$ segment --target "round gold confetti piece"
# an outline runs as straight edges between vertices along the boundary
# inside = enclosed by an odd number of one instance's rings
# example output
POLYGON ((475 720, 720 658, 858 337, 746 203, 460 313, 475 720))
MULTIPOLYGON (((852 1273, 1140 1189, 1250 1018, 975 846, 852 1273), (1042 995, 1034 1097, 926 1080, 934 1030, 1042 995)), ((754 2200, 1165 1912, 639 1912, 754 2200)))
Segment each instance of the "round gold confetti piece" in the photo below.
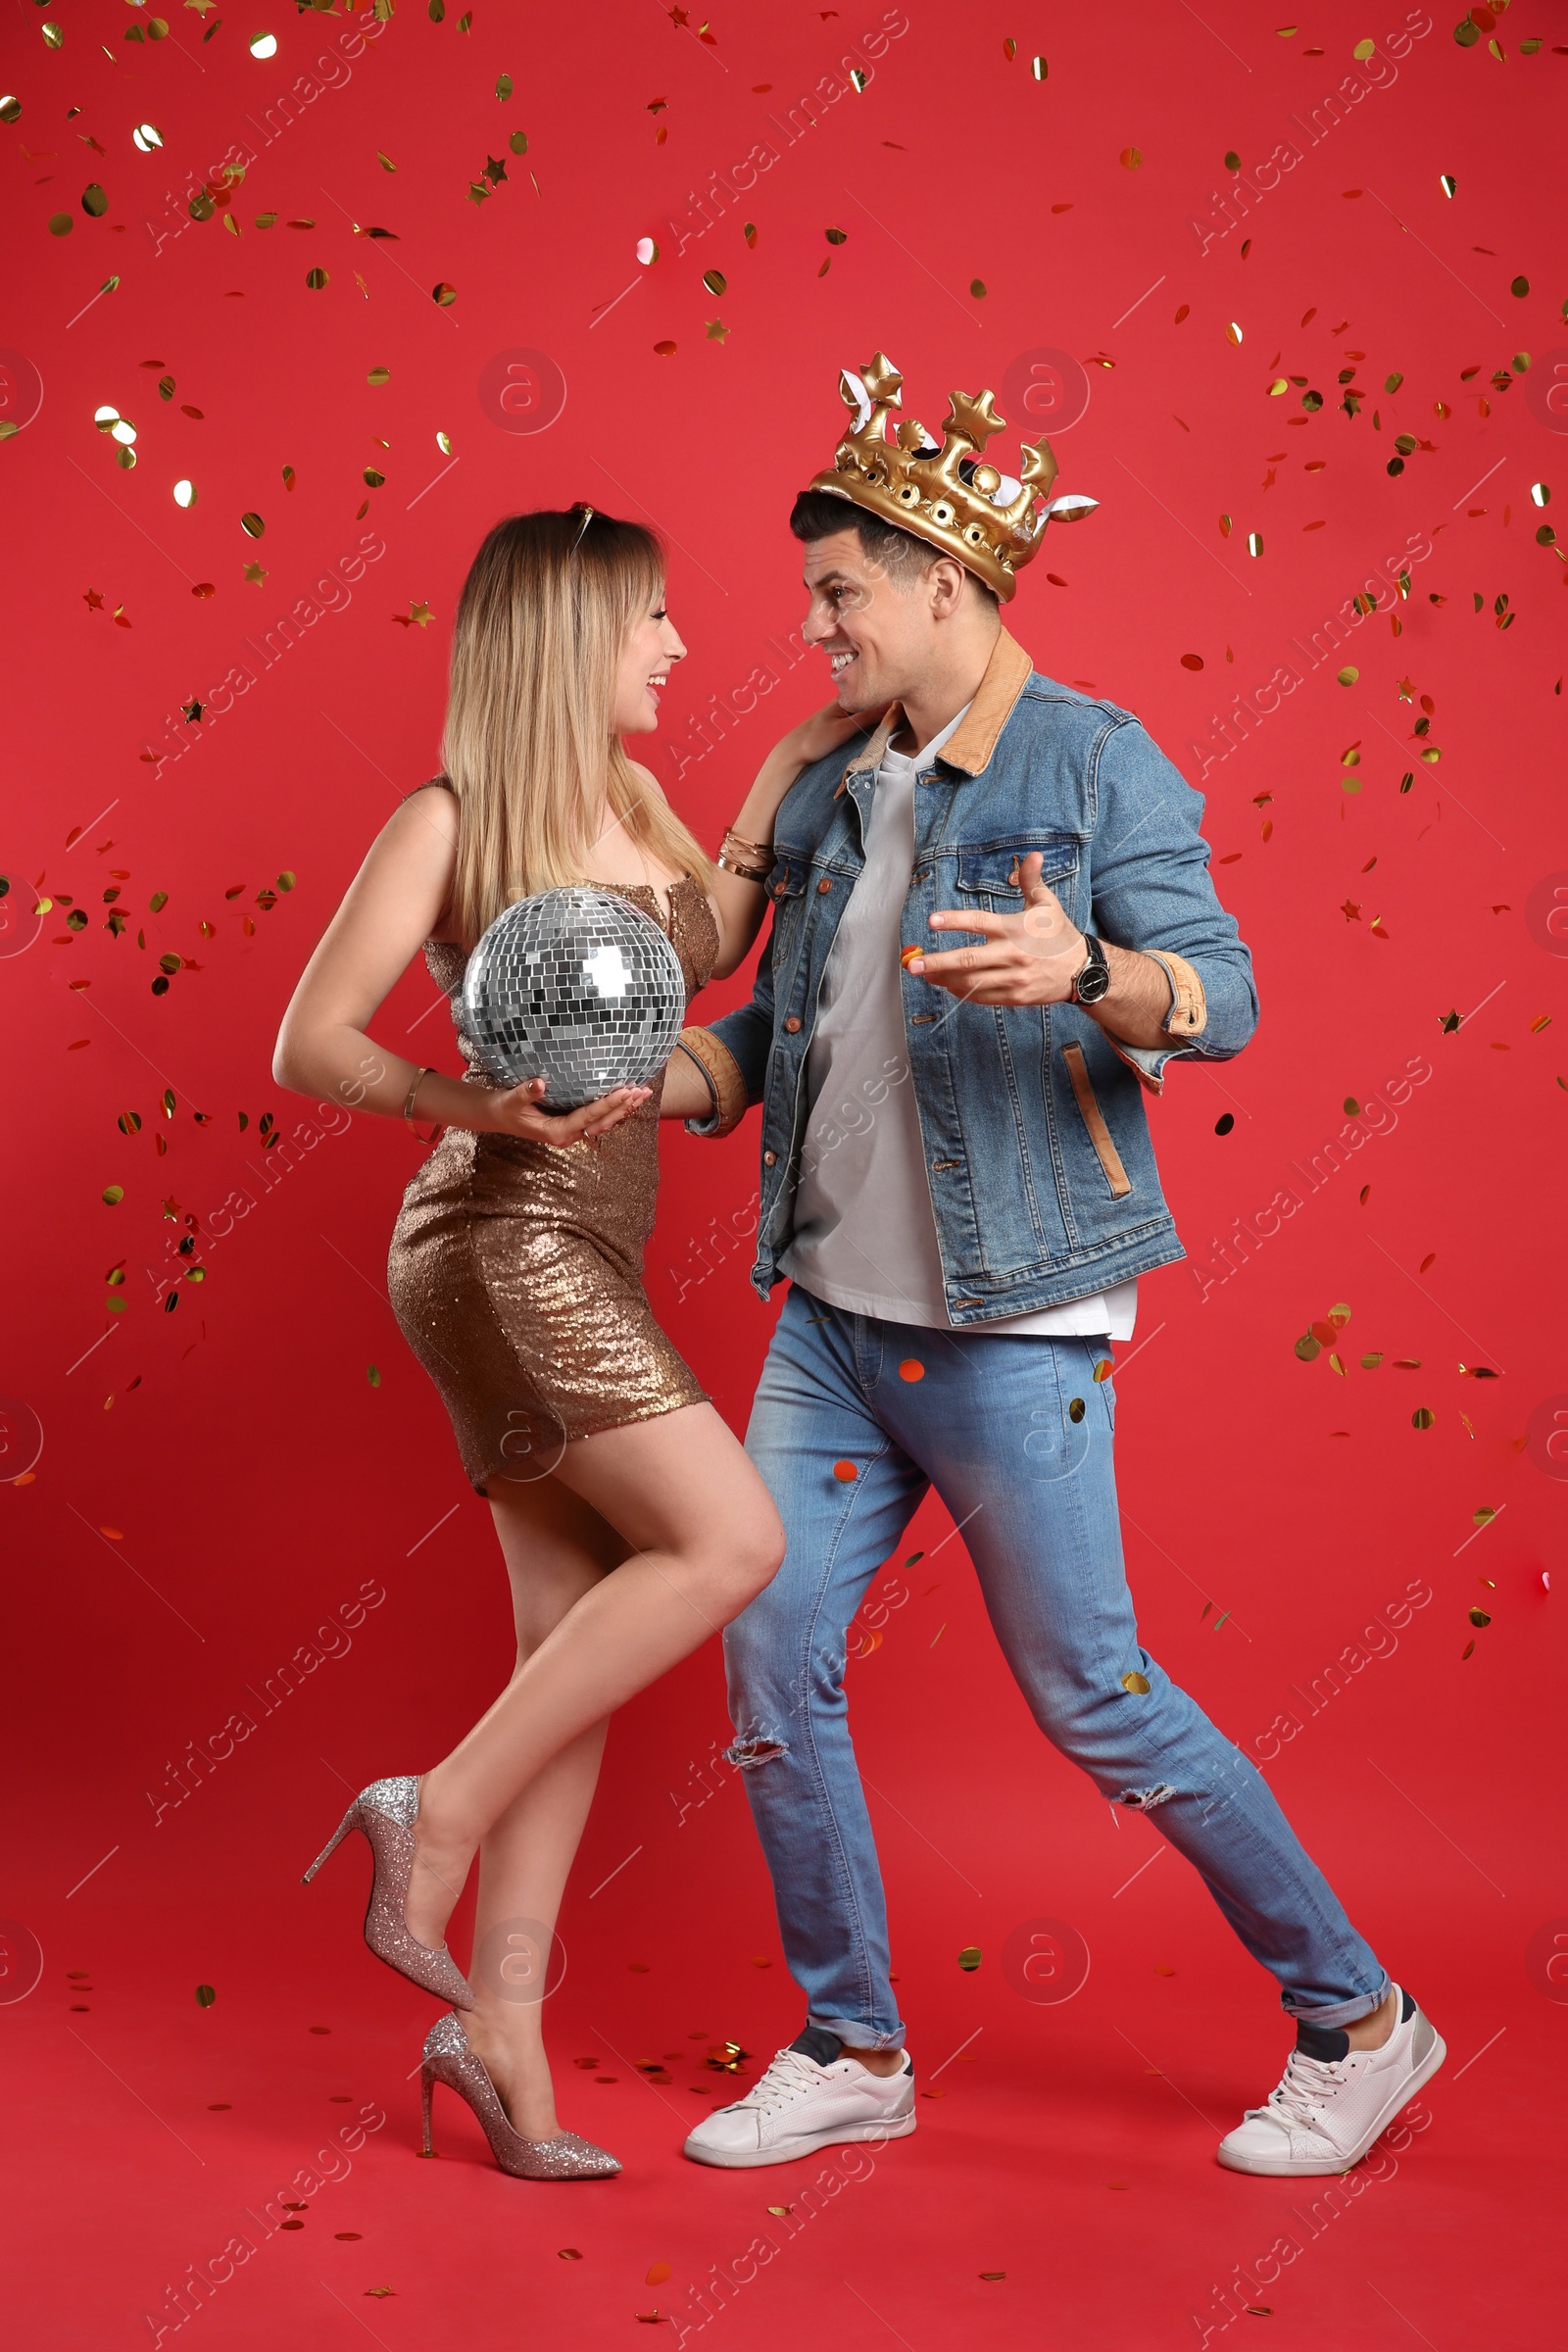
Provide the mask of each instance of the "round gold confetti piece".
POLYGON ((323 268, 314 267, 307 272, 305 283, 310 290, 320 290, 328 284, 328 273, 323 268))
POLYGON ((52 21, 45 20, 40 28, 45 45, 54 50, 60 49, 63 44, 64 36, 62 28, 52 21))
POLYGON ((977 299, 984 299, 987 294, 987 287, 984 281, 977 277, 970 281, 970 289, 971 296, 977 299))
POLYGON ((367 486, 372 488, 378 488, 384 485, 385 475, 374 467, 366 467, 363 473, 363 478, 367 486))
POLYGON ((457 289, 446 281, 440 281, 432 290, 432 298, 440 307, 450 307, 457 298, 457 289))
POLYGON ((368 371, 367 382, 370 387, 382 387, 390 381, 390 368, 384 366, 376 366, 368 371))
POLYGON ((1188 653, 1180 657, 1182 666, 1194 671, 1200 671, 1204 666, 1203 658, 1196 653, 1188 653))
POLYGON ((1530 498, 1539 507, 1544 507, 1550 503, 1551 493, 1549 486, 1543 481, 1537 481, 1530 486, 1530 498))
POLYGON ((663 340, 654 344, 653 349, 656 356, 666 357, 674 356, 677 348, 674 340, 663 340))
POLYGON ((1241 169, 1241 159, 1237 151, 1228 151, 1223 159, 1225 169, 1237 174, 1241 169))
POLYGON ((1085 1415, 1086 1407, 1084 1398, 1074 1396, 1070 1401, 1068 1409, 1068 1416, 1070 1421, 1075 1424, 1081 1423, 1085 1415))
POLYGON ((858 1478, 858 1470, 856 1464, 850 1460, 844 1459, 834 1463, 833 1474, 835 1479, 841 1483, 852 1483, 858 1478))
POLYGON ((1121 1678, 1122 1688, 1131 1694, 1148 1694, 1151 1689, 1150 1681, 1140 1671, 1131 1670, 1121 1678))
POLYGON ((968 1973, 973 1973, 981 1966, 982 1958, 981 1948, 977 1946, 963 1947, 957 1956, 958 1967, 968 1973))
POLYGON ((710 269, 703 273, 703 285, 715 298, 721 297, 727 290, 727 279, 721 271, 715 269, 710 269))
POLYGON ((148 152, 162 148, 164 143, 161 132, 152 123, 143 123, 136 126, 132 132, 133 143, 141 152, 148 152))
POLYGON ((1452 198, 1456 188, 1456 180, 1452 174, 1443 173, 1440 177, 1440 185, 1446 198, 1452 198))
POLYGON ((1530 281, 1523 275, 1518 275, 1511 280, 1509 291, 1516 298, 1522 299, 1529 295, 1530 289, 1530 281))
POLYGON ((0 98, 0 122, 14 123, 20 120, 22 112, 22 105, 20 99, 11 93, 0 98))
POLYGON ((645 267, 650 266, 659 259, 660 248, 656 240, 648 236, 638 238, 635 249, 635 257, 638 263, 645 267))
POLYGON ((1359 673, 1358 667, 1348 665, 1339 670, 1337 674, 1338 681, 1342 686, 1347 687, 1353 685, 1358 679, 1359 673))
POLYGON ((435 437, 437 445, 443 455, 452 455, 452 444, 449 435, 444 431, 438 430, 435 437))
POLYGON ((49 232, 56 237, 70 234, 74 225, 73 216, 67 213, 58 213, 50 217, 48 223, 49 232))
POLYGON ((198 493, 195 484, 187 478, 182 478, 173 485, 172 494, 177 506, 184 510, 197 504, 198 493))
POLYGON ((134 443, 137 437, 137 431, 127 418, 120 417, 110 427, 111 438, 128 447, 134 443))
POLYGON ((209 1984, 201 1984, 195 1989, 195 1998, 199 2006, 206 2008, 213 2006, 217 1997, 215 1989, 209 1984))
POLYGON ((898 1368, 900 1376, 903 1380, 910 1383, 918 1381, 924 1377, 925 1367, 919 1360, 911 1357, 902 1360, 898 1368))
POLYGON ((509 143, 510 150, 513 154, 520 156, 527 152, 528 144, 527 134, 519 130, 510 134, 509 143))
POLYGON ((1244 339, 1244 330, 1239 322, 1233 320, 1227 323, 1225 330, 1227 339, 1235 346, 1240 346, 1244 339))
POLYGON ((1413 1427, 1420 1431, 1428 1430, 1435 1425, 1435 1413, 1429 1408, 1424 1406, 1416 1408, 1411 1417, 1413 1427))
POLYGON ((1262 554, 1264 543, 1260 533, 1253 531, 1249 534, 1247 543, 1250 556, 1256 558, 1262 554))
POLYGON ((111 1185, 104 1189, 101 1197, 105 1204, 113 1206, 118 1205, 124 1199, 123 1188, 118 1185, 111 1185))
POLYGON ((1364 62, 1375 54, 1376 44, 1371 38, 1364 38, 1355 44, 1352 50, 1352 57, 1358 62, 1364 62))
POLYGON ((1468 1613, 1470 1622, 1479 1629, 1483 1629, 1492 1623, 1490 1613, 1477 1606, 1472 1606, 1468 1613))
POLYGON ((258 539, 265 534, 266 525, 262 516, 253 511, 249 511, 241 514, 241 527, 248 536, 258 539))
POLYGON ((568 2261, 581 2261, 583 2257, 578 2249, 571 2247, 558 2249, 558 2258, 568 2261))
POLYGON ((128 447, 122 447, 116 451, 116 462, 122 468, 127 470, 133 468, 137 462, 135 451, 128 447))
POLYGON ((1289 383, 1287 378, 1281 377, 1271 382, 1268 388, 1268 396, 1279 396, 1284 394, 1288 391, 1289 383))
POLYGON ((1141 167, 1144 160, 1142 151, 1135 146, 1128 146, 1120 152, 1119 160, 1122 167, 1130 171, 1141 167))
POLYGON ((1040 82, 1048 78, 1049 71, 1048 62, 1044 55, 1037 55, 1032 58, 1030 71, 1033 78, 1040 82))
POLYGON ((108 210, 108 200, 106 192, 100 183, 89 183, 83 192, 81 203, 82 209, 90 218, 101 218, 108 210))
POLYGON ((249 44, 251 54, 259 60, 269 60, 276 54, 278 47, 277 37, 270 32, 263 31, 252 35, 249 44))

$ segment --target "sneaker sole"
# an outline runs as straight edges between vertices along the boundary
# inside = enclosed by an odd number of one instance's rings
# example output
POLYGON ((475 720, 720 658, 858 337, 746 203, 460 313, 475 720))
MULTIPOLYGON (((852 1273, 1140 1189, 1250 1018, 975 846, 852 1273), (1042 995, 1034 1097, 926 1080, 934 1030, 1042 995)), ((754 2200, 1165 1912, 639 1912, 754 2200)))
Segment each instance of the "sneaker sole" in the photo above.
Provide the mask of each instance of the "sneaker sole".
POLYGON ((731 2151, 713 2148, 688 2138, 682 2153, 695 2162, 725 2169, 749 2169, 784 2163, 806 2157, 828 2145, 906 2136, 915 2130, 917 2119, 913 2112, 882 2122, 852 2126, 780 2141, 765 2149, 731 2151))
POLYGON ((1217 2162, 1226 2169, 1256 2176, 1279 2177, 1316 2177, 1343 2174, 1363 2160, 1387 2126, 1442 2067, 1447 2054, 1445 2041, 1437 2034, 1425 2060, 1412 2073, 1403 2086, 1388 2101, 1359 2144, 1351 2151, 1330 2160, 1316 2163, 1286 2158, 1276 2161, 1257 2161, 1226 2154, 1222 2146, 1217 2152, 1217 2162))

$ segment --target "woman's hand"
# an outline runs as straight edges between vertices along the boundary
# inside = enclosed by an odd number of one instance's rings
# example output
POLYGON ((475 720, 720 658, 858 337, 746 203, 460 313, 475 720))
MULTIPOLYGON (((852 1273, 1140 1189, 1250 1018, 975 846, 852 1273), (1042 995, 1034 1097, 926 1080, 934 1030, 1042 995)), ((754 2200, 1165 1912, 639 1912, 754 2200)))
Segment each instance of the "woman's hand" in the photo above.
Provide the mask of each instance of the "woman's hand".
POLYGON ((857 733, 866 731, 865 714, 846 713, 835 701, 808 715, 780 739, 769 756, 770 760, 791 764, 797 771, 829 755, 857 733))
POLYGON ((486 1125, 489 1129, 564 1149, 585 1138, 591 1140, 608 1132, 641 1106, 653 1090, 647 1086, 624 1086, 602 1098, 562 1114, 551 1114, 538 1106, 546 1089, 544 1079, 535 1079, 493 1094, 486 1125))

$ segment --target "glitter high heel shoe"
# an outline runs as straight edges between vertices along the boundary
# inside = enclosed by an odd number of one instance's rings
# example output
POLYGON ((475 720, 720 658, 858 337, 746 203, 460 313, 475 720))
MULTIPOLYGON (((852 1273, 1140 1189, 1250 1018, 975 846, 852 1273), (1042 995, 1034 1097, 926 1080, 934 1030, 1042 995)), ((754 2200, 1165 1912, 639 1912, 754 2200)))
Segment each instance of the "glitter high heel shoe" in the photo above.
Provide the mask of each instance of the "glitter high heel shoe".
POLYGON ((414 1828, 419 1808, 419 1777, 399 1777, 375 1781, 358 1794, 329 1842, 302 1876, 307 1886, 351 1829, 361 1829, 372 1850, 374 1871, 365 1923, 365 1940, 374 1954, 422 1988, 463 2009, 475 2007, 474 1992, 444 1944, 432 1948, 418 1941, 407 1927, 406 1906, 416 1850, 414 1828))
POLYGON ((425 2157, 432 2155, 431 2121, 433 2089, 437 2081, 445 2082, 468 2103, 486 2135, 498 2166, 506 2173, 520 2178, 557 2180, 609 2178, 622 2171, 618 2159, 568 2131, 540 2143, 522 2138, 514 2128, 484 2065, 470 2047, 459 2016, 449 2013, 433 2026, 424 2043, 421 2070, 421 2093, 425 2157))

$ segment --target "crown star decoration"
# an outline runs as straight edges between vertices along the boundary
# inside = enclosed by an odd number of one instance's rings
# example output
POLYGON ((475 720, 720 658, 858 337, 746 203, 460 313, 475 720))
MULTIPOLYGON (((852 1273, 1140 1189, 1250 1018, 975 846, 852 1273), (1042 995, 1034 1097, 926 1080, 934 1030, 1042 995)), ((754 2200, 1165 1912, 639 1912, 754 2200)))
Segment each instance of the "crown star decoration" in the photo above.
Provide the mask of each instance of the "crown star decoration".
POLYGON ((859 369, 842 368, 839 388, 854 420, 835 452, 832 469, 815 476, 809 487, 844 498, 954 557, 1005 601, 1015 593, 1017 570, 1035 556, 1049 520, 1079 520, 1099 503, 1079 493, 1048 499, 1058 469, 1048 439, 1022 446, 1017 479, 1006 475, 985 458, 986 442, 1006 424, 995 412, 993 391, 953 392, 940 445, 914 417, 898 424, 891 441, 885 428, 891 412, 902 405, 903 376, 882 351, 859 369))

